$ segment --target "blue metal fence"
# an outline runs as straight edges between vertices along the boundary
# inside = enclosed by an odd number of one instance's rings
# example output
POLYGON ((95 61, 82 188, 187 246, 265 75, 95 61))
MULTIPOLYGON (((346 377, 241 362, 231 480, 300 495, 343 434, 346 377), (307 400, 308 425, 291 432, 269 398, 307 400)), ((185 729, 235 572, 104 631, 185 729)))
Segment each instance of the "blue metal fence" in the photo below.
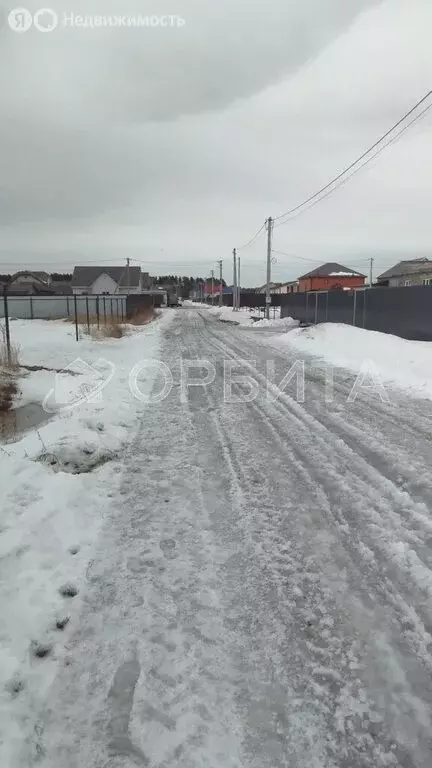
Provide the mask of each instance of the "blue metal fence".
POLYGON ((377 287, 348 291, 326 291, 289 294, 282 297, 281 310, 281 317, 291 316, 301 322, 313 324, 327 322, 350 324, 354 326, 396 335, 411 340, 432 341, 432 286, 408 286, 399 288, 377 287))

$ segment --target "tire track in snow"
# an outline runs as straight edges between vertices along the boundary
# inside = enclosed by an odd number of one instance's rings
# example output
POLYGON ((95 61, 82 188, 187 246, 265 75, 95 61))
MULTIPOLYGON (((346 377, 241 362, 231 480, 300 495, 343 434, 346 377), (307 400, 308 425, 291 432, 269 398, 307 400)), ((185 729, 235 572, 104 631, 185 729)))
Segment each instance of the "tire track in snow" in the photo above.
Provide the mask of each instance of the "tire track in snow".
MULTIPOLYGON (((400 537, 410 545, 422 544, 423 538, 419 538, 412 524, 413 518, 423 529, 422 533, 430 534, 430 524, 425 515, 425 505, 415 501, 392 480, 382 475, 380 471, 370 464, 370 453, 366 453, 367 458, 360 455, 353 444, 349 444, 338 431, 334 434, 332 424, 328 425, 323 418, 317 418, 315 414, 310 414, 306 408, 284 393, 272 404, 283 419, 287 419, 287 408, 297 428, 302 434, 309 453, 316 444, 314 466, 319 467, 324 455, 328 458, 328 467, 334 467, 336 453, 340 464, 331 472, 334 482, 340 482, 340 470, 341 466, 357 477, 357 503, 368 497, 375 508, 386 515, 386 521, 400 537), (402 515, 394 511, 394 507, 407 512, 411 519, 411 527, 406 522, 402 515), (383 488, 386 492, 386 497, 382 492, 383 488)), ((418 560, 418 572, 423 575, 423 583, 428 581, 429 562, 423 563, 417 554, 418 560)), ((250 366, 250 373, 265 387, 267 383, 265 377, 250 366)), ((375 515, 371 521, 374 526, 382 527, 380 516, 375 515)), ((236 348, 236 352, 231 357, 236 360, 240 350, 236 348)), ((265 406, 269 406, 268 400, 264 400, 265 406)), ((409 569, 411 576, 413 569, 409 569)), ((354 490, 351 485, 350 490, 354 490)))
MULTIPOLYGON (((272 425, 274 437, 279 443, 281 448, 290 458, 293 451, 298 455, 300 460, 308 469, 311 479, 324 489, 327 500, 329 496, 329 485, 325 475, 318 473, 314 468, 311 472, 311 467, 320 466, 319 456, 310 455, 310 443, 305 450, 299 450, 298 443, 292 440, 293 426, 297 429, 305 426, 299 416, 299 407, 296 402, 287 415, 284 403, 272 404, 271 408, 266 401, 263 407, 254 402, 253 406, 260 411, 268 426, 272 425)), ((409 634, 411 639, 411 645, 408 649, 417 653, 423 664, 430 670, 430 654, 428 646, 430 642, 430 634, 426 632, 423 624, 414 611, 394 588, 391 580, 387 578, 382 589, 382 603, 390 603, 399 612, 401 623, 401 631, 409 634)), ((377 588, 377 578, 382 580, 382 573, 373 573, 369 582, 372 588, 372 594, 377 588)), ((362 481, 363 485, 360 489, 367 499, 367 490, 364 486, 364 482, 370 480, 366 466, 366 477, 358 476, 358 480, 362 481)), ((352 551, 352 530, 348 529, 345 539, 347 548, 352 551)), ((335 502, 340 506, 340 499, 330 493, 330 508, 334 510, 335 502)), ((244 350, 236 348, 233 358, 245 357, 244 350)), ((223 345, 218 347, 220 351, 227 355, 228 350, 223 345)), ((320 444, 320 448, 325 456, 327 452, 325 444, 320 444)), ((374 480, 379 483, 379 473, 374 472, 374 480)), ((357 563, 362 567, 362 561, 357 557, 357 563)), ((313 426, 313 420, 308 418, 309 425, 313 426)), ((400 531, 402 527, 397 524, 395 529, 400 531)), ((324 433, 328 432, 328 427, 324 425, 324 433)), ((390 490, 394 492, 394 488, 390 482, 390 490)), ((255 369, 251 369, 251 373, 255 376, 255 369)), ((339 519, 338 523, 343 526, 343 522, 339 519)), ((422 709, 420 704, 419 720, 422 709)), ((371 503, 375 500, 372 494, 371 503)), ((358 544, 362 544, 360 536, 358 544)), ((346 450, 345 443, 342 450, 346 450)))

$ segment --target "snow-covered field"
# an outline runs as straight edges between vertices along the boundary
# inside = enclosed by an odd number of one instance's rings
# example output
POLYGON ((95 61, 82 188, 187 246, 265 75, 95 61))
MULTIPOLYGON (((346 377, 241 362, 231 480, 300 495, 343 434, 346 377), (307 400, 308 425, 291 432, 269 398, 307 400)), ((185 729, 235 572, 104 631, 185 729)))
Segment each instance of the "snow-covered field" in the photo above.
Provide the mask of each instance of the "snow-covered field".
POLYGON ((287 346, 299 352, 317 356, 333 366, 350 370, 356 373, 371 367, 377 371, 383 383, 389 383, 407 390, 414 396, 432 398, 432 344, 428 342, 411 341, 392 335, 362 329, 343 324, 326 323, 305 328, 293 328, 289 334, 281 335, 272 340, 272 344, 287 346))
MULTIPOLYGON (((20 363, 29 366, 43 366, 52 370, 36 370, 18 379, 18 406, 30 403, 42 403, 48 394, 46 421, 14 442, 0 443, 0 484, 2 504, 0 546, 1 570, 0 595, 0 766, 14 765, 16 747, 20 742, 30 713, 44 697, 64 656, 63 644, 56 642, 70 618, 80 609, 79 592, 92 555, 92 548, 100 528, 108 498, 115 492, 120 476, 122 451, 134 435, 145 404, 131 393, 128 383, 129 372, 140 360, 157 358, 161 331, 170 321, 172 314, 166 314, 144 328, 129 328, 129 334, 121 339, 94 340, 84 337, 77 343, 74 326, 61 321, 15 321, 11 323, 12 341, 20 346, 20 363), (87 394, 110 377, 109 384, 92 397, 87 394), (57 374, 55 369, 76 372, 57 374), (23 688, 26 696, 17 696, 23 688)), ((154 369, 150 366, 138 380, 144 400, 154 381, 154 369)))

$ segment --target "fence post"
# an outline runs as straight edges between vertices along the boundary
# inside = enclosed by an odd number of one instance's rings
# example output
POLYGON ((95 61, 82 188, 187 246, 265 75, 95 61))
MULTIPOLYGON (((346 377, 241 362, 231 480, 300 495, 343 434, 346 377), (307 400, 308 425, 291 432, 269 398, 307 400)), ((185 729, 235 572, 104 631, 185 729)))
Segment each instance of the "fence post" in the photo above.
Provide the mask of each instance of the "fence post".
POLYGON ((113 300, 111 296, 110 301, 111 318, 111 322, 113 322, 113 300))
POLYGON ((353 326, 357 325, 356 324, 356 310, 357 296, 357 292, 354 288, 353 307, 353 326))
POLYGON ((33 320, 34 318, 33 304, 33 300, 32 296, 28 297, 30 298, 30 319, 33 320))
POLYGON ((328 321, 328 317, 329 299, 329 293, 327 290, 326 297, 326 322, 328 321))
POLYGON ((70 313, 69 296, 66 297, 67 305, 67 317, 69 317, 70 313))
POLYGON ((74 307, 75 321, 76 341, 80 340, 79 339, 78 317, 77 304, 77 297, 75 293, 74 298, 74 307))
POLYGON ((87 326, 88 332, 90 335, 90 321, 89 308, 89 304, 88 295, 86 295, 86 310, 87 326))
POLYGON ((363 299, 363 310, 362 327, 365 328, 366 314, 366 305, 368 288, 365 288, 363 294, 364 298, 363 299))
POLYGON ((107 322, 106 307, 106 299, 104 294, 103 299, 103 304, 104 322, 105 327, 107 322))
POLYGON ((318 296, 319 296, 318 292, 316 292, 315 297, 315 324, 317 324, 318 316, 318 296))
POLYGON ((98 330, 100 327, 100 320, 99 301, 99 296, 97 296, 96 299, 96 307, 97 325, 98 330))
POLYGON ((309 292, 307 291, 305 292, 306 300, 305 317, 305 322, 308 322, 308 305, 309 303, 308 298, 309 292))
POLYGON ((11 349, 10 332, 9 319, 8 302, 8 298, 7 294, 8 286, 4 285, 3 293, 4 305, 4 313, 5 329, 6 339, 7 353, 8 363, 10 366, 11 360, 11 349))

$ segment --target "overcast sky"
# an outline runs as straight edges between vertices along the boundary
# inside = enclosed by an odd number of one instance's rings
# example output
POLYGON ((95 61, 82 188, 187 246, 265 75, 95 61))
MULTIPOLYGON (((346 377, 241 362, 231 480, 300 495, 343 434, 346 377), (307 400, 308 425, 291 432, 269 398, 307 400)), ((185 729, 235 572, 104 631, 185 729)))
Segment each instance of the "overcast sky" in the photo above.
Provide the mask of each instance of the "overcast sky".
MULTIPOLYGON (((208 274, 221 257, 230 282, 232 247, 242 247, 268 215, 276 216, 303 200, 354 159, 432 87, 432 0, 153 0, 65 0, 51 4, 61 19, 56 30, 44 34, 33 27, 21 35, 11 30, 6 19, 14 3, 0 2, 0 272, 30 267, 69 271, 75 263, 123 263, 127 256, 147 263, 140 265, 152 273, 208 274), (144 16, 177 13, 186 23, 172 28, 64 28, 62 13, 144 16)), ((275 280, 292 279, 323 261, 336 260, 367 272, 367 259, 374 255, 377 273, 402 257, 432 256, 431 180, 432 176, 432 112, 364 170, 324 202, 287 225, 275 229, 274 248, 286 253, 273 268, 275 280)), ((265 283, 265 234, 251 248, 241 251, 243 286, 265 283)), ((25 6, 33 13, 46 3, 25 0, 25 6)))

